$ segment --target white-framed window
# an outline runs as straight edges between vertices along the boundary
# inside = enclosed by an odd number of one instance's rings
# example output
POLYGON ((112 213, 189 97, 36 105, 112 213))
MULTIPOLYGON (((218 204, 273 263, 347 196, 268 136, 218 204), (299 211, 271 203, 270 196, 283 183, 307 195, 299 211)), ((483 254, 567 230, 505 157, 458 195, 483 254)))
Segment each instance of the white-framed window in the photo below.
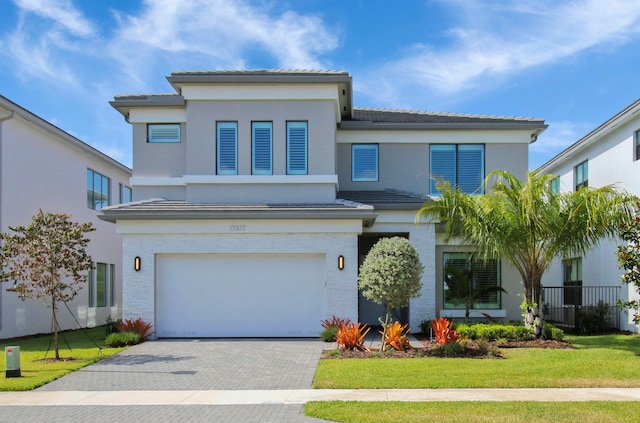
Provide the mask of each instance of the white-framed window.
POLYGON ((102 210, 102 208, 110 205, 110 180, 106 176, 87 168, 87 207, 96 210, 102 210))
POLYGON ((552 192, 558 194, 556 193, 560 193, 560 177, 556 177, 552 179, 551 179, 549 183, 550 183, 550 187, 552 192))
POLYGON ((575 189, 576 191, 581 188, 588 186, 588 160, 586 160, 575 167, 575 189))
POLYGON ((287 135, 287 174, 294 175, 304 175, 308 173, 308 122, 304 121, 289 121, 286 123, 287 135))
POLYGON ((107 304, 108 285, 107 284, 108 270, 108 265, 104 263, 96 263, 96 307, 105 307, 107 304))
POLYGON ((430 144, 430 171, 431 175, 430 190, 430 195, 439 195, 440 193, 436 187, 437 182, 442 180, 447 181, 454 187, 458 187, 463 192, 471 194, 484 192, 484 179, 485 175, 484 162, 484 152, 485 148, 484 144, 430 144))
POLYGON ((640 160, 640 130, 639 130, 634 133, 634 152, 635 156, 634 159, 635 161, 640 160))
POLYGON ((237 151, 238 129, 238 122, 216 122, 217 144, 217 175, 237 175, 237 151))
POLYGON ((181 143, 181 132, 179 123, 167 123, 165 124, 147 124, 147 143, 181 143))
POLYGON ((119 186, 119 202, 120 204, 129 203, 132 201, 132 189, 124 184, 120 183, 119 186))
POLYGON ((562 260, 563 268, 564 299, 564 305, 582 305, 582 260, 583 259, 580 257, 562 260))
POLYGON ((443 309, 464 309, 464 305, 459 301, 469 294, 477 297, 473 304, 472 309, 501 309, 501 292, 497 290, 491 290, 492 287, 501 287, 500 261, 495 259, 482 260, 473 258, 472 253, 460 252, 445 252, 443 256, 443 309), (467 278, 466 281, 459 281, 451 271, 451 267, 457 269, 459 274, 467 278), (461 283, 470 282, 470 289, 464 286, 460 287, 461 283))
POLYGON ((352 181, 378 181, 378 170, 379 148, 378 144, 352 144, 352 181))
POLYGON ((272 122, 252 122, 252 174, 257 175, 272 175, 272 132, 273 126, 272 122))
POLYGON ((116 302, 115 269, 115 265, 106 263, 97 262, 93 264, 88 273, 87 281, 88 295, 88 307, 101 307, 114 306, 116 302))

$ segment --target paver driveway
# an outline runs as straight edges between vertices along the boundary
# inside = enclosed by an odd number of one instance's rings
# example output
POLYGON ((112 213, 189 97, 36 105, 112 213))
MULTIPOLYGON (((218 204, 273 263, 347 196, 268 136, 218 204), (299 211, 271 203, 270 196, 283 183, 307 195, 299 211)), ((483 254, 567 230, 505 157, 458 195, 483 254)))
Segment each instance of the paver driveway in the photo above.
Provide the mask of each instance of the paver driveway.
POLYGON ((185 340, 156 340, 134 346, 119 354, 86 367, 42 387, 37 390, 92 391, 159 390, 244 390, 267 389, 310 389, 315 370, 324 344, 317 339, 189 339, 185 340))

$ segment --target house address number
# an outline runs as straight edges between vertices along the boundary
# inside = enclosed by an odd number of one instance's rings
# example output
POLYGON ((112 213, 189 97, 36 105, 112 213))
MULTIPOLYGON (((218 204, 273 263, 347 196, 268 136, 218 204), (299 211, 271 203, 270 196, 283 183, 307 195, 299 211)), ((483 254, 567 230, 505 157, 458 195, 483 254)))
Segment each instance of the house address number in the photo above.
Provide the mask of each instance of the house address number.
POLYGON ((242 232, 246 231, 246 225, 229 225, 229 231, 232 232, 242 232))

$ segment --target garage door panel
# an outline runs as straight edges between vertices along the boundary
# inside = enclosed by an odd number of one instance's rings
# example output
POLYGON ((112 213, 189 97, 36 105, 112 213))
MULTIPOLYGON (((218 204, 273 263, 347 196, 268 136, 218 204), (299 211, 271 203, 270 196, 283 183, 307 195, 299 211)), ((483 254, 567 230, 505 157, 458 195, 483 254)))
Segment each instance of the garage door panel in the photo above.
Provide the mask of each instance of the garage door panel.
POLYGON ((302 254, 270 254, 264 255, 242 254, 199 254, 193 255, 161 254, 156 256, 156 330, 159 337, 239 337, 262 336, 269 337, 318 336, 320 319, 324 318, 325 292, 325 256, 302 254))

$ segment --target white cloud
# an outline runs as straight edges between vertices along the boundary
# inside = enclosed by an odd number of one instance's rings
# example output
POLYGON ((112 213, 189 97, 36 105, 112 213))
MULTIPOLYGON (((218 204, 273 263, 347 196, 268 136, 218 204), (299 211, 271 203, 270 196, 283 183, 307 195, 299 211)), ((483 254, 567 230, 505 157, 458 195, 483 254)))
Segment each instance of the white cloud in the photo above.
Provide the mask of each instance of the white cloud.
POLYGON ((533 2, 485 0, 460 0, 444 3, 461 15, 460 24, 449 31, 451 44, 442 49, 426 44, 416 44, 409 49, 402 58, 383 64, 363 80, 363 87, 381 86, 381 79, 393 80, 396 90, 380 91, 378 97, 392 103, 397 101, 398 86, 414 89, 418 86, 440 96, 449 96, 471 89, 481 89, 485 86, 515 73, 537 66, 552 64, 594 47, 623 43, 640 32, 640 2, 623 0, 586 0, 567 2, 559 2, 551 0, 533 2))
POLYGON ((14 0, 17 6, 24 11, 33 13, 52 20, 76 36, 88 37, 94 33, 94 28, 91 22, 87 19, 76 9, 73 6, 69 0, 14 0))
POLYGON ((337 47, 337 39, 320 18, 313 15, 304 15, 291 11, 277 12, 265 6, 257 6, 241 0, 195 0, 187 2, 176 2, 172 0, 145 0, 143 9, 136 15, 115 14, 120 26, 111 45, 110 53, 125 69, 129 76, 141 81, 146 78, 146 71, 165 58, 172 64, 189 62, 191 66, 203 66, 207 68, 245 68, 246 62, 245 57, 257 52, 267 60, 275 60, 278 67, 297 68, 324 68, 325 64, 319 57, 337 47))

